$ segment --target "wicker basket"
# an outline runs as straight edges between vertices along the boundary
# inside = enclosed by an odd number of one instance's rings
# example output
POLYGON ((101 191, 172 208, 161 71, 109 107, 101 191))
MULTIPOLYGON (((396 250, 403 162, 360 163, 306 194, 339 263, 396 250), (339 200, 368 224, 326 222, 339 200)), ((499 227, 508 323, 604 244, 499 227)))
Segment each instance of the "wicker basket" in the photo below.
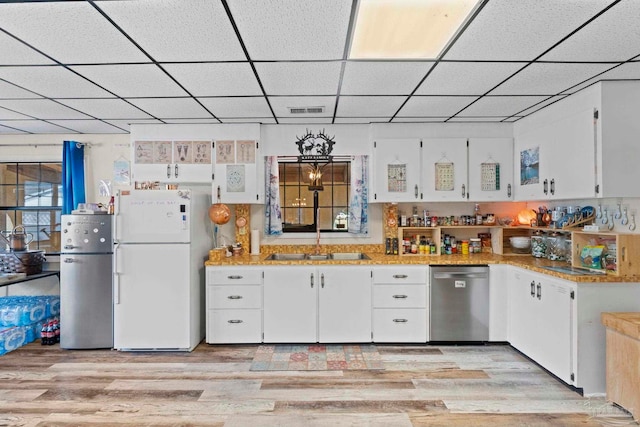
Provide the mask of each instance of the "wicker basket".
POLYGON ((37 274, 42 272, 42 265, 45 260, 44 251, 38 250, 31 250, 27 251, 13 251, 0 253, 0 268, 3 272, 10 273, 26 273, 26 275, 37 274))

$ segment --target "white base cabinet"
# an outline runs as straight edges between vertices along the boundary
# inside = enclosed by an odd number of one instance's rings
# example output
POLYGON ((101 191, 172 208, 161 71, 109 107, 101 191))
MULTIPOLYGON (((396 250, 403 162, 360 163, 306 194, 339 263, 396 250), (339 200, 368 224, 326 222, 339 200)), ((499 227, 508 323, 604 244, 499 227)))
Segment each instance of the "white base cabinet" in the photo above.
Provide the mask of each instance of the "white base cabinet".
POLYGON ((371 267, 363 266, 351 266, 347 267, 335 266, 317 267, 297 266, 275 267, 264 267, 264 342, 282 343, 287 342, 315 343, 344 342, 371 342, 371 267))
POLYGON ((245 267, 241 268, 231 267, 206 267, 206 343, 262 343, 262 267, 245 267))
POLYGON ((418 342, 423 343, 428 341, 429 322, 428 311, 428 266, 411 266, 401 265, 399 266, 376 266, 373 270, 373 333, 372 337, 374 342, 418 342))
POLYGON ((605 371, 605 329, 600 320, 601 311, 640 311, 640 283, 578 283, 555 278, 547 275, 511 266, 508 276, 509 286, 509 341, 513 347, 519 350, 566 383, 582 389, 585 396, 604 395, 606 390, 605 371))

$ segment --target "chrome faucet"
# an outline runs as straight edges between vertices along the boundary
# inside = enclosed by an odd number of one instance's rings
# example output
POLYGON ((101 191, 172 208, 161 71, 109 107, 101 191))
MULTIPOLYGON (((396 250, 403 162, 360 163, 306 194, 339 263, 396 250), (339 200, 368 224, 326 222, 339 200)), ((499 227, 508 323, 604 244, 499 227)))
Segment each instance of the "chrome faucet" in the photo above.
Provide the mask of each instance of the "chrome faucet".
POLYGON ((316 242, 315 255, 320 255, 320 229, 321 228, 317 227, 316 238, 316 242))

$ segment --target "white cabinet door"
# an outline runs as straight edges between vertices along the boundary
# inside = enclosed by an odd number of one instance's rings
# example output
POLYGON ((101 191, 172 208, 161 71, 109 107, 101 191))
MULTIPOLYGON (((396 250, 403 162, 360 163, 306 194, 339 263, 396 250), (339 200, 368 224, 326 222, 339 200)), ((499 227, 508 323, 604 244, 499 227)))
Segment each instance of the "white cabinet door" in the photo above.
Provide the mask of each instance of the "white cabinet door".
POLYGON ((469 200, 478 201, 506 201, 513 200, 513 140, 509 138, 470 138, 469 143, 469 167, 468 171, 469 177, 469 200))
POLYGON ((511 286, 509 273, 510 267, 506 265, 493 264, 489 266, 490 272, 489 276, 490 280, 489 311, 489 341, 508 341, 508 327, 509 323, 508 302, 508 297, 509 287, 511 286))
POLYGON ((434 139, 423 139, 422 163, 423 167, 423 198, 427 201, 468 201, 468 195, 467 138, 436 138, 434 139))
POLYGON ((529 355, 535 345, 536 334, 534 322, 534 305, 536 285, 534 277, 530 273, 518 268, 513 268, 507 275, 509 283, 508 295, 509 303, 509 341, 513 347, 528 355, 529 355))
POLYGON ((371 342, 371 286, 372 276, 370 267, 349 266, 351 267, 326 267, 317 269, 320 278, 319 301, 319 342, 371 342))
POLYGON ((559 378, 569 384, 573 382, 571 377, 572 369, 572 312, 571 287, 559 280, 553 279, 545 275, 536 274, 536 298, 535 323, 538 341, 532 349, 531 357, 559 378))
POLYGON ((264 267, 263 291, 264 299, 263 312, 264 342, 280 343, 287 342, 313 343, 317 342, 317 288, 320 284, 320 279, 317 274, 315 267, 297 267, 264 267))
POLYGON ((572 114, 566 116, 551 125, 553 129, 552 146, 546 151, 549 155, 544 157, 549 163, 549 173, 542 176, 543 182, 548 179, 548 197, 554 199, 595 197, 595 134, 593 112, 593 106, 587 106, 572 114))
POLYGON ((230 140, 228 141, 214 141, 214 147, 217 143, 218 149, 214 148, 214 155, 213 159, 214 167, 213 189, 212 193, 215 201, 217 196, 217 189, 220 188, 221 202, 226 203, 239 203, 256 204, 264 202, 264 158, 260 156, 259 145, 258 141, 250 140, 230 140), (235 155, 223 154, 219 149, 231 149, 235 155))
POLYGON ((400 202, 417 201, 421 199, 420 188, 421 167, 420 163, 421 157, 421 142, 417 139, 383 139, 374 141, 374 164, 372 178, 374 189, 372 202, 400 202))

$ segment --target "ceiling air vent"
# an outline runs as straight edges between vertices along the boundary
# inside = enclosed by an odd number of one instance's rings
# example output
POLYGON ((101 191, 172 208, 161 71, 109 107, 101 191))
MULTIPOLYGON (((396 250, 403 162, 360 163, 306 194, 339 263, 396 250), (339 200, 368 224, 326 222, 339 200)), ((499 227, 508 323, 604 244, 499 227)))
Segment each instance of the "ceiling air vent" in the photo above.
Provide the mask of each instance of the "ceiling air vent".
POLYGON ((322 106, 318 106, 320 107, 288 107, 291 114, 317 114, 325 112, 324 111, 324 107, 322 106))

